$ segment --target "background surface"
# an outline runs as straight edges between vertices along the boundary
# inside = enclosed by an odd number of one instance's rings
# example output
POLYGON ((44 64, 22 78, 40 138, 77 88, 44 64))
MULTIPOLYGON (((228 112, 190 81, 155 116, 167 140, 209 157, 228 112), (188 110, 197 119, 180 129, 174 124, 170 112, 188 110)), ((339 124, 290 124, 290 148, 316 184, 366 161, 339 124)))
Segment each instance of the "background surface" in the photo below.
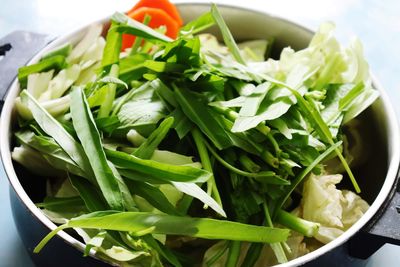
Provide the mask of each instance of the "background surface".
MULTIPOLYGON (((343 44, 347 44, 352 37, 358 36, 364 45, 365 54, 371 69, 386 90, 399 116, 400 114, 400 81, 400 1, 396 0, 296 0, 250 0, 242 1, 216 0, 212 2, 246 7, 259 10, 297 22, 315 30, 319 24, 325 21, 333 21, 337 26, 337 37, 343 44)), ((137 0, 0 0, 0 38, 15 30, 25 30, 47 34, 54 37, 64 34, 82 25, 111 14, 115 11, 127 11, 137 0)), ((8 198, 8 181, 1 166, 0 169, 0 227, 1 231, 0 256, 0 267, 9 266, 34 267, 21 242, 14 226, 8 198)), ((399 266, 400 247, 386 245, 369 259, 367 267, 390 267, 399 266)), ((195 2, 210 2, 208 1, 191 1, 195 2)), ((175 2, 189 2, 176 0, 175 2)))

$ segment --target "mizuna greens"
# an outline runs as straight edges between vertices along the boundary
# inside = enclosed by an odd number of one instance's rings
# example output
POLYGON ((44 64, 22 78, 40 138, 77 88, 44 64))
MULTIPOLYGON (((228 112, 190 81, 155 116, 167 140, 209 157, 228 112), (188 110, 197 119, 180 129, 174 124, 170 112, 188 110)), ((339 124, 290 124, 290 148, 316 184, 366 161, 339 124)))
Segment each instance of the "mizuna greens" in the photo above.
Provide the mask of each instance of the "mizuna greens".
POLYGON ((105 40, 101 35, 102 25, 93 25, 78 44, 67 44, 45 55, 38 63, 21 68, 18 76, 22 91, 16 102, 20 127, 15 131, 16 146, 12 153, 13 159, 47 181, 47 197, 37 205, 52 220, 61 225, 42 240, 34 250, 38 253, 58 231, 72 228, 86 244, 85 256, 92 250, 99 257, 122 266, 261 266, 284 262, 302 255, 330 241, 347 229, 366 211, 369 205, 353 192, 335 188, 342 178, 337 170, 346 172, 357 194, 361 190, 350 168, 355 157, 349 148, 352 137, 343 129, 350 128, 356 117, 376 100, 378 93, 372 87, 367 63, 363 57, 361 44, 356 39, 349 48, 341 47, 333 36, 333 24, 323 24, 306 49, 298 51, 284 47, 278 60, 270 58, 274 40, 267 35, 264 40, 250 40, 237 44, 215 5, 208 12, 183 26, 175 41, 164 35, 165 28, 152 29, 120 13, 113 14, 105 40), (143 42, 121 52, 122 34, 135 34, 143 42), (224 45, 211 35, 200 33, 215 25, 219 27, 224 45))

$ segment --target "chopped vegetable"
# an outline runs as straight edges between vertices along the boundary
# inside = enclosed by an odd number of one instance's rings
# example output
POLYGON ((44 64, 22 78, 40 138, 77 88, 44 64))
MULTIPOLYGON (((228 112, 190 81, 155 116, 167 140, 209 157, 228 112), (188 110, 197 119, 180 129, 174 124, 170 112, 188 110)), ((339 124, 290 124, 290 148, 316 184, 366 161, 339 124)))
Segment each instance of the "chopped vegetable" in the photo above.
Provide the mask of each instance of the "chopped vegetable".
MULTIPOLYGON (((182 20, 175 6, 167 0, 141 0, 129 11, 127 13, 128 16, 133 19, 140 22, 145 22, 146 17, 150 18, 145 24, 154 29, 161 27, 166 27, 165 35, 174 39, 177 37, 179 29, 182 25, 182 20)), ((130 48, 135 42, 136 36, 124 34, 122 42, 122 50, 123 52, 126 48, 130 48)))
POLYGON ((139 0, 135 5, 129 12, 128 10, 128 14, 137 9, 144 7, 152 8, 156 8, 164 11, 176 21, 179 27, 183 26, 183 22, 179 13, 176 6, 173 4, 168 0, 139 0))
POLYGON ((278 60, 269 57, 274 42, 272 36, 237 43, 217 7, 213 4, 210 11, 183 26, 176 8, 168 1, 141 0, 128 14, 114 13, 104 39, 101 25, 93 25, 76 45, 67 44, 50 52, 37 63, 20 69, 19 76, 22 92, 15 102, 19 118, 12 158, 32 172, 47 177, 46 197, 36 205, 54 222, 61 225, 42 240, 35 249, 37 253, 59 231, 72 228, 86 244, 84 255, 94 252, 98 256, 121 266, 263 266, 286 262, 333 240, 354 224, 368 210, 368 204, 356 194, 361 190, 351 168, 362 161, 363 143, 354 118, 375 101, 379 94, 373 87, 359 41, 353 42, 349 48, 342 48, 333 36, 333 24, 323 24, 308 46, 302 50, 283 49, 278 60), (197 34, 214 25, 218 27, 225 45, 212 34, 197 34), (354 188, 341 184, 342 172, 346 172, 354 188))

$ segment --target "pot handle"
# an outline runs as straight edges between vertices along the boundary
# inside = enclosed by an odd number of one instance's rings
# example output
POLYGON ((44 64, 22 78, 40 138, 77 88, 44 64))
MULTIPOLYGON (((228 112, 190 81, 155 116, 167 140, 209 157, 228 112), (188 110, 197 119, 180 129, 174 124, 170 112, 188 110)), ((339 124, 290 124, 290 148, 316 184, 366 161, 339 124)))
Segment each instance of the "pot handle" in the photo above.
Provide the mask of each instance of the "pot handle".
POLYGON ((400 171, 399 169, 395 185, 389 195, 386 202, 382 205, 382 209, 374 216, 366 226, 349 241, 349 254, 354 257, 362 259, 366 259, 376 252, 380 248, 387 243, 396 245, 400 245, 400 185, 399 181, 400 171))
POLYGON ((50 39, 47 35, 23 31, 15 31, 0 39, 0 73, 1 77, 0 82, 0 112, 1 112, 8 90, 12 82, 17 75, 18 71, 18 68, 24 65, 37 53, 45 46, 49 43, 50 39))

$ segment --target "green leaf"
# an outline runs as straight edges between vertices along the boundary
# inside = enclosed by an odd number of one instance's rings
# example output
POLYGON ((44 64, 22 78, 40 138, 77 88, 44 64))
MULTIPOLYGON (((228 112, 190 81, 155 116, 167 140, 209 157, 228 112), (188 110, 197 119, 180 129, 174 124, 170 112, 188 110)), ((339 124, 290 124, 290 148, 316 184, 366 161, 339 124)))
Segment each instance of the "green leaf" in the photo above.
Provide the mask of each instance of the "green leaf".
POLYGON ((118 32, 117 31, 118 24, 113 21, 112 20, 110 28, 107 34, 106 40, 106 44, 104 48, 102 62, 101 62, 103 70, 107 68, 113 64, 118 64, 119 62, 120 53, 122 44, 122 34, 118 32))
MULTIPOLYGON (((136 37, 131 47, 131 52, 130 50, 129 55, 134 55, 144 48, 147 44, 146 45, 146 41, 144 41, 142 37, 136 37)), ((147 26, 148 26, 151 20, 151 16, 147 14, 146 13, 144 17, 142 23, 147 26)), ((146 49, 145 51, 147 51, 146 49)))
POLYGON ((146 60, 143 64, 143 66, 152 71, 160 73, 177 72, 182 72, 185 70, 185 66, 181 64, 177 63, 170 62, 166 62, 150 60, 146 60))
POLYGON ((113 174, 118 184, 119 189, 121 193, 123 201, 123 205, 127 211, 138 211, 136 204, 130 191, 125 181, 115 166, 109 161, 107 161, 108 165, 112 171, 113 174))
POLYGON ((95 121, 97 128, 101 131, 111 134, 115 130, 121 125, 119 120, 117 116, 110 116, 108 117, 95 119, 95 121))
POLYGON ((195 218, 175 216, 142 212, 97 212, 78 217, 71 220, 67 223, 57 228, 47 235, 35 248, 33 252, 38 253, 49 240, 61 230, 73 227, 122 231, 128 231, 134 233, 139 233, 150 228, 154 234, 181 235, 209 239, 220 239, 244 241, 250 242, 271 243, 285 241, 289 235, 289 230, 244 224, 229 221, 201 218, 195 218))
POLYGON ((43 208, 48 210, 58 212, 56 211, 67 212, 80 212, 84 210, 85 203, 83 202, 82 198, 78 196, 73 196, 75 197, 61 197, 63 198, 55 197, 46 197, 42 203, 37 203, 36 206, 40 208, 43 208))
POLYGON ((247 172, 239 169, 230 164, 226 161, 220 156, 217 153, 209 144, 205 142, 205 144, 214 157, 225 167, 233 172, 245 177, 249 177, 254 178, 265 183, 283 185, 288 185, 291 183, 287 180, 283 179, 277 175, 276 174, 275 172, 271 171, 262 171, 255 173, 251 172, 247 172))
POLYGON ((145 68, 144 63, 147 60, 151 59, 150 55, 141 53, 142 54, 137 54, 125 57, 120 59, 120 69, 119 78, 123 81, 127 83, 141 79, 144 74, 148 72, 147 68, 145 68))
POLYGON ((176 209, 169 201, 163 193, 159 188, 148 183, 130 180, 128 184, 134 194, 139 196, 143 198, 151 204, 155 208, 167 214, 176 215, 181 215, 176 209))
POLYGON ((277 206, 278 209, 282 207, 282 206, 287 200, 293 191, 308 174, 321 162, 339 147, 342 143, 342 141, 339 141, 330 147, 320 155, 306 168, 301 171, 295 178, 291 183, 289 187, 287 188, 285 196, 280 200, 277 206))
POLYGON ((179 107, 178 107, 169 115, 172 116, 174 119, 174 123, 173 127, 175 130, 178 136, 181 140, 187 135, 194 126, 194 125, 187 117, 179 107))
POLYGON ((200 99, 194 94, 190 92, 186 89, 181 89, 176 87, 174 92, 179 103, 183 111, 188 118, 197 125, 200 129, 214 144, 218 149, 223 149, 231 146, 232 145, 229 137, 220 123, 214 118, 215 116, 209 107, 200 99))
POLYGON ((240 51, 232 35, 227 26, 218 9, 216 5, 214 3, 211 8, 211 13, 216 23, 220 29, 224 42, 232 54, 235 59, 240 63, 244 65, 246 64, 242 57, 240 53, 240 51))
POLYGON ((159 145, 167 135, 174 122, 174 118, 172 117, 168 117, 162 121, 158 128, 153 131, 143 144, 141 144, 137 150, 132 154, 135 156, 144 159, 150 159, 154 152, 157 148, 159 145))
POLYGON ((53 167, 60 170, 67 171, 74 174, 87 178, 92 178, 87 176, 84 172, 68 155, 55 141, 53 138, 45 136, 36 136, 33 132, 29 131, 20 131, 15 133, 15 135, 18 141, 26 146, 28 146, 40 152, 42 157, 47 160, 49 164, 53 167))
POLYGON ((273 87, 271 83, 267 82, 266 83, 259 85, 252 94, 248 95, 240 111, 239 116, 235 121, 234 125, 232 128, 232 132, 242 132, 256 127, 262 122, 276 119, 285 114, 294 103, 287 94, 290 94, 290 91, 279 87, 273 87))
POLYGON ((132 19, 124 14, 119 12, 115 12, 111 18, 111 20, 121 25, 116 26, 114 30, 121 33, 131 34, 137 36, 142 37, 147 40, 154 41, 166 42, 170 42, 173 40, 168 37, 164 35, 159 33, 151 28, 137 21, 132 19))
POLYGON ((60 55, 52 57, 43 60, 35 64, 30 65, 19 68, 18 73, 18 79, 22 88, 26 88, 27 78, 30 74, 32 74, 46 71, 54 69, 58 71, 64 68, 66 64, 65 61, 65 57, 60 55))
POLYGON ((60 171, 54 168, 53 166, 49 165, 48 161, 37 151, 27 146, 22 145, 17 147, 14 147, 12 153, 11 152, 12 159, 20 164, 33 173, 45 177, 63 175, 60 171))
MULTIPOLYGON (((334 146, 333 138, 331 132, 322 118, 318 110, 312 105, 306 101, 300 93, 295 90, 288 88, 295 96, 298 102, 300 108, 307 118, 313 125, 320 138, 324 141, 328 143, 332 146, 334 146)), ((341 152, 336 148, 335 151, 346 171, 357 193, 361 192, 360 188, 351 170, 341 152)))
POLYGON ((159 97, 163 99, 169 104, 174 107, 176 107, 179 105, 178 104, 175 98, 173 91, 169 88, 159 79, 154 79, 156 80, 151 81, 150 85, 155 91, 159 96, 159 97))
POLYGON ((256 115, 259 108, 266 95, 271 88, 272 86, 273 85, 269 82, 264 82, 256 87, 253 92, 245 97, 245 100, 239 112, 240 117, 241 116, 252 116, 256 115))
POLYGON ((93 171, 90 164, 88 159, 81 145, 67 132, 63 126, 48 113, 25 89, 21 94, 21 98, 23 103, 30 109, 35 120, 43 131, 54 138, 54 139, 69 156, 89 177, 93 177, 93 171))
POLYGON ((215 22, 211 12, 206 12, 195 19, 185 24, 180 30, 180 34, 184 35, 191 34, 193 35, 207 29, 215 24, 215 22))
POLYGON ((207 171, 189 166, 180 166, 162 163, 151 160, 141 159, 132 155, 122 152, 116 151, 106 150, 106 154, 109 160, 119 168, 123 168, 152 176, 160 180, 166 181, 189 182, 205 182, 210 178, 211 174, 207 171))
POLYGON ((144 182, 155 185, 162 184, 166 184, 170 183, 170 181, 164 180, 162 180, 156 177, 150 175, 135 171, 130 170, 123 168, 118 168, 118 166, 117 165, 118 172, 124 177, 131 180, 140 182, 144 182))
POLYGON ((92 184, 90 183, 86 180, 81 178, 74 175, 69 175, 70 182, 80 195, 81 201, 83 200, 87 208, 90 212, 98 211, 107 210, 107 205, 103 197, 96 187, 92 184))
POLYGON ((121 123, 122 127, 131 127, 144 125, 157 124, 159 120, 165 117, 165 107, 160 100, 154 100, 154 101, 142 99, 143 100, 133 100, 126 103, 122 106, 118 114, 118 118, 121 123))
POLYGON ((181 64, 186 65, 193 67, 200 67, 202 61, 200 55, 200 41, 198 37, 193 37, 189 38, 180 38, 170 43, 166 44, 163 55, 162 54, 161 60, 168 62, 181 64))
POLYGON ((103 195, 111 209, 120 210, 124 210, 122 195, 116 179, 111 169, 108 164, 102 145, 101 139, 96 127, 92 114, 90 111, 86 98, 80 88, 76 88, 72 93, 71 109, 71 113, 73 124, 79 139, 81 142, 85 152, 88 157, 89 161, 103 195))
POLYGON ((120 111, 121 107, 130 101, 142 100, 146 100, 150 101, 153 97, 154 93, 154 91, 149 88, 149 83, 147 82, 143 84, 142 85, 141 83, 139 87, 135 87, 130 90, 125 94, 119 98, 117 100, 113 109, 111 116, 116 116, 120 111))
POLYGON ((172 182, 171 184, 177 188, 175 189, 177 189, 183 193, 199 200, 219 214, 224 217, 226 217, 226 213, 225 212, 219 204, 210 196, 197 185, 194 183, 172 182))
POLYGON ((67 43, 61 46, 56 49, 46 53, 47 54, 43 55, 40 61, 42 61, 48 59, 52 57, 59 56, 68 57, 72 50, 72 45, 69 43, 67 43))

